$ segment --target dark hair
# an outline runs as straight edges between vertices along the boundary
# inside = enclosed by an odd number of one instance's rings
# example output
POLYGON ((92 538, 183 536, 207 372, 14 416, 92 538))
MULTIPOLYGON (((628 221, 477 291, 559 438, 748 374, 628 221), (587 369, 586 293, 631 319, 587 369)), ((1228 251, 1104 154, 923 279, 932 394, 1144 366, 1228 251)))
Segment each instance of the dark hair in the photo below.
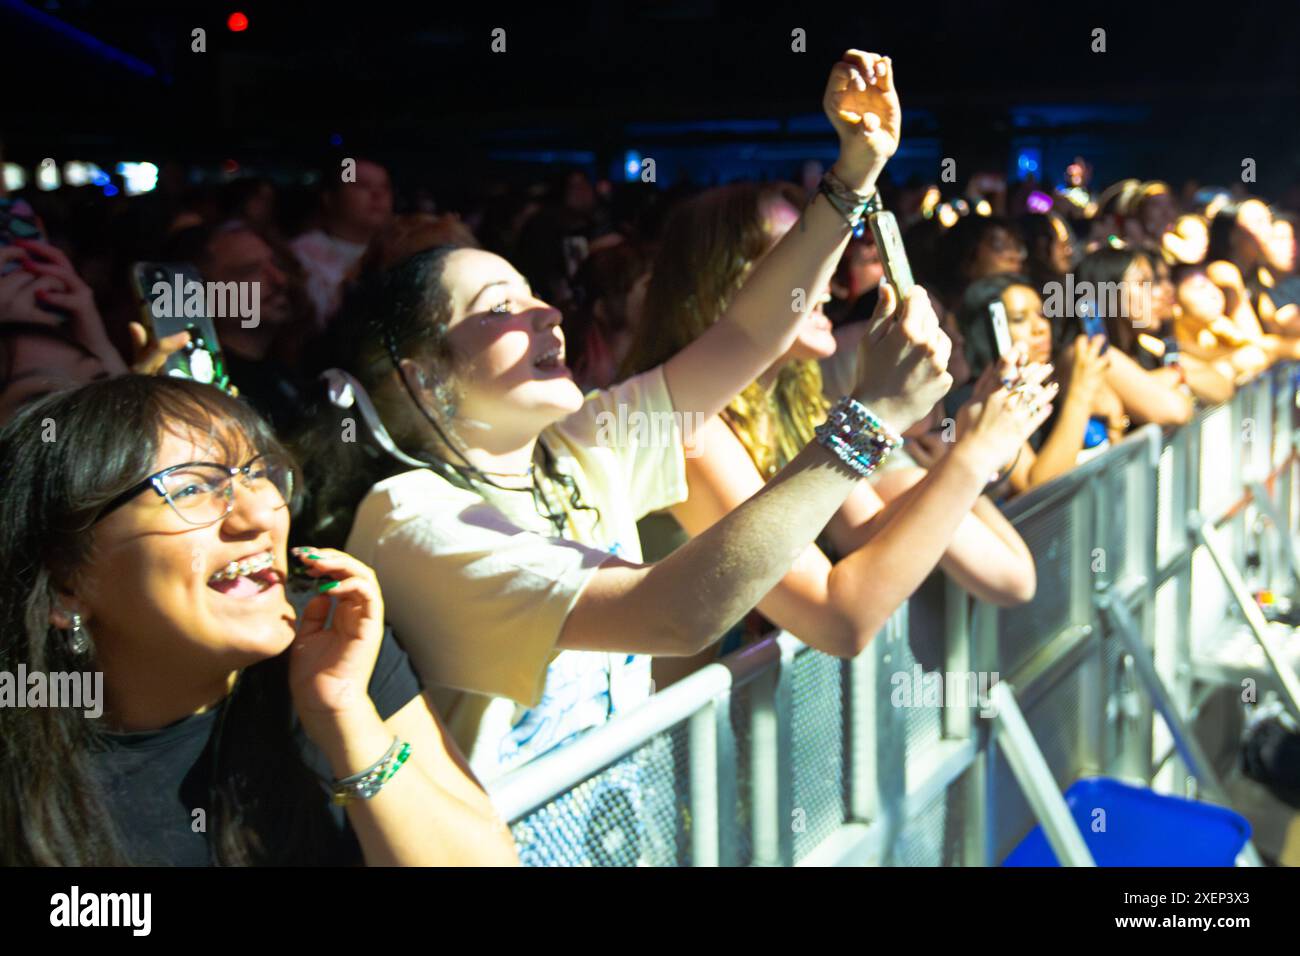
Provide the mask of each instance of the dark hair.
POLYGON ((1063 227, 1072 239, 1072 232, 1068 223, 1062 216, 1050 213, 1025 213, 1015 221, 1025 242, 1027 255, 1026 272, 1034 282, 1041 295, 1046 283, 1063 280, 1063 276, 1057 272, 1050 259, 1050 250, 1060 238, 1054 221, 1063 227))
POLYGON ((904 245, 914 280, 937 296, 941 294, 942 271, 940 267, 939 251, 943 243, 945 228, 936 216, 920 219, 908 226, 903 233, 904 245))
MULTIPOLYGON (((1100 291, 1100 283, 1108 283, 1122 286, 1125 275, 1133 264, 1140 259, 1149 260, 1146 252, 1129 245, 1119 247, 1104 245, 1085 257, 1080 263, 1076 271, 1076 283, 1090 283, 1097 292, 1096 300, 1100 308, 1103 298, 1100 291)), ((1109 341, 1126 354, 1132 355, 1135 349, 1136 335, 1132 321, 1124 321, 1121 316, 1107 312, 1103 317, 1109 341)))
MULTIPOLYGON (((174 378, 125 375, 57 393, 27 407, 0 431, 0 470, 6 478, 0 517, 0 670, 14 672, 22 664, 31 672, 78 672, 94 666, 94 652, 78 657, 50 622, 55 586, 88 560, 93 548, 93 522, 102 507, 152 472, 163 432, 178 425, 208 433, 232 459, 252 447, 262 451, 281 450, 269 428, 250 408, 212 387, 174 378)), ((323 836, 334 826, 318 783, 303 763, 293 739, 293 713, 283 655, 245 668, 225 703, 214 738, 210 804, 214 818, 211 842, 216 863, 229 864, 311 862, 331 844, 323 836)), ((100 732, 79 712, 66 708, 0 708, 0 863, 7 865, 109 865, 158 861, 133 859, 108 814, 89 753, 104 747, 100 732)))
MULTIPOLYGON (((350 373, 368 393, 391 439, 404 454, 421 461, 451 483, 474 490, 483 485, 502 487, 472 465, 414 393, 400 369, 402 358, 417 357, 433 365, 434 392, 446 417, 455 413, 455 394, 451 384, 453 356, 446 336, 453 306, 443 278, 447 257, 462 247, 447 245, 423 250, 389 268, 364 274, 348 293, 336 324, 336 366, 350 373), (408 426, 413 408, 437 432, 441 446, 437 453, 425 449, 424 425, 408 426)), ((311 461, 302 527, 315 544, 343 547, 357 507, 374 483, 412 468, 388 454, 368 431, 358 440, 341 440, 349 419, 354 432, 357 427, 355 409, 341 410, 322 399, 309 425, 292 440, 302 459, 311 461)), ((574 509, 597 511, 583 503, 572 477, 558 472, 553 454, 543 438, 536 443, 542 473, 565 490, 574 509)), ((566 515, 545 507, 534 485, 538 510, 562 532, 566 515)))
POLYGON ((995 216, 982 216, 972 214, 962 218, 943 234, 939 242, 937 263, 940 270, 938 276, 940 293, 952 300, 961 293, 968 280, 966 271, 973 261, 979 247, 987 237, 997 229, 1002 229, 1019 239, 1019 233, 1015 224, 1006 218, 995 216))
POLYGON ((1206 263, 1222 260, 1235 263, 1233 256, 1232 240, 1241 208, 1241 203, 1230 202, 1220 208, 1209 224, 1208 235, 1208 246, 1205 258, 1206 263))
POLYGON ((1035 289, 1033 280, 1022 274, 998 274, 976 280, 965 290, 957 316, 958 323, 966 344, 966 354, 973 380, 978 378, 988 366, 997 360, 998 352, 993 332, 989 307, 993 302, 998 301, 1006 290, 1014 286, 1024 286, 1035 289))
MULTIPOLYGON (((598 250, 587 257, 574 275, 575 302, 566 312, 564 323, 566 362, 580 381, 584 381, 589 370, 587 348, 592 335, 606 339, 626 329, 631 321, 625 310, 626 298, 636 284, 650 269, 650 262, 638 246, 627 240, 611 247, 598 250), (597 317, 596 306, 604 302, 603 317, 597 317)), ((598 386, 602 387, 610 383, 599 381, 598 386)))

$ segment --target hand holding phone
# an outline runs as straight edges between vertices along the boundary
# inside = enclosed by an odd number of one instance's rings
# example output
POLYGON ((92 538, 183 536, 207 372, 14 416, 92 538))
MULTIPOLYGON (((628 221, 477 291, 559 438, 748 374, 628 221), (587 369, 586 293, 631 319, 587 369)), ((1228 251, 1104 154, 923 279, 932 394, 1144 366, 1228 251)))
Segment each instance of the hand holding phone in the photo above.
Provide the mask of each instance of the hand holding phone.
POLYGON ((895 216, 887 210, 869 214, 868 220, 881 260, 886 279, 894 288, 900 302, 905 302, 915 283, 895 216))
POLYGON ((206 307, 205 287, 197 270, 188 263, 136 262, 132 269, 132 283, 147 328, 152 330, 152 342, 161 344, 182 332, 189 332, 189 341, 167 356, 162 366, 163 374, 190 379, 229 390, 230 383, 214 325, 206 307), (196 311, 190 305, 201 300, 204 306, 196 311))
POLYGON ((1094 299, 1089 297, 1084 299, 1077 305, 1077 312, 1084 334, 1090 339, 1100 335, 1104 340, 1099 354, 1105 354, 1109 346, 1105 322, 1100 314, 1094 299))
POLYGON ((1002 302, 994 300, 989 306, 990 319, 997 353, 1000 358, 1010 360, 1014 363, 1018 357, 1017 353, 1013 349, 1005 307, 1002 302))

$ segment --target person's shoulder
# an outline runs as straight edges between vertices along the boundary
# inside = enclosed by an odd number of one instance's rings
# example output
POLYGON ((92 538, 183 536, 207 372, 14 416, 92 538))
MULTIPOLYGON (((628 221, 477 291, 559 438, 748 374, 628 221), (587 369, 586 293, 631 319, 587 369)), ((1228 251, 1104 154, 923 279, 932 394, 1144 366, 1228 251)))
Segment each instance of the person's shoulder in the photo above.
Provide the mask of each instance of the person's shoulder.
POLYGON ((401 514, 442 510, 449 504, 481 500, 479 495, 469 489, 457 486, 431 469, 417 468, 385 478, 373 485, 362 500, 359 510, 380 508, 390 513, 401 514))
POLYGON ((321 229, 313 229, 301 234, 289 241, 288 245, 292 251, 300 255, 307 255, 318 254, 328 249, 328 237, 321 229))

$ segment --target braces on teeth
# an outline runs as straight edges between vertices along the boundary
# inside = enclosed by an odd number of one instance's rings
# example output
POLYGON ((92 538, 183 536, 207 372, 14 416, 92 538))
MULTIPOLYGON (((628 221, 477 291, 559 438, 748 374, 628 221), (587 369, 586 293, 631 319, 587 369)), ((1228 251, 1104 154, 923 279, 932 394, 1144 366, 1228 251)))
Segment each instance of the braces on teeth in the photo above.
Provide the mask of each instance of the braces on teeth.
POLYGON ((233 561, 209 578, 210 581, 217 581, 232 580, 241 576, 246 576, 256 573, 272 566, 274 558, 268 553, 239 563, 233 561))

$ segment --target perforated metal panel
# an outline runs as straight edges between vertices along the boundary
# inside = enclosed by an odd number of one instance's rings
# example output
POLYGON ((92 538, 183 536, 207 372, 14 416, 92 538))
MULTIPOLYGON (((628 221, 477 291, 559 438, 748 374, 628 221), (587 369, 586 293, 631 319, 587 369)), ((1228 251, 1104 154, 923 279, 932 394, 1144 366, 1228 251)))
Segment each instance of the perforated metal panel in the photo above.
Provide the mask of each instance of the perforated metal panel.
POLYGON ((1035 600, 1026 605, 1002 610, 999 614, 998 643, 1000 669, 1003 676, 1012 674, 1069 623, 1072 587, 1071 578, 1074 562, 1075 508, 1068 501, 1059 506, 1041 510, 1016 525, 1035 560, 1039 580, 1035 600))
POLYGON ((1272 462, 1275 467, 1281 465, 1291 449, 1293 417, 1295 405, 1291 387, 1291 369, 1279 370, 1275 398, 1272 462))
POLYGON ((816 651, 805 650, 796 655, 791 679, 794 836, 794 856, 797 863, 844 822, 847 804, 844 769, 845 708, 842 666, 840 661, 816 651))
MULTIPOLYGON (((942 738, 943 722, 941 709, 934 706, 923 706, 924 697, 917 699, 917 687, 924 688, 926 672, 914 653, 911 638, 915 635, 909 635, 909 639, 896 641, 890 676, 901 674, 912 691, 905 697, 913 705, 903 709, 902 718, 905 743, 905 759, 910 763, 938 744, 942 738)), ((929 663, 942 665, 943 644, 942 635, 927 634, 922 638, 935 652, 936 660, 929 663)), ((909 628, 922 628, 942 621, 942 614, 917 615, 909 621, 909 628)), ((925 589, 926 596, 942 601, 942 587, 925 589)))
POLYGON ((1199 474, 1200 498, 1199 510, 1208 517, 1218 517, 1231 505, 1235 498, 1231 449, 1235 447, 1231 406, 1225 405, 1209 411, 1202 422, 1200 443, 1201 455, 1199 474))
POLYGON ((1175 449, 1167 443, 1161 450, 1157 471, 1157 503, 1156 558, 1158 567, 1163 568, 1182 551, 1183 544, 1181 523, 1174 516, 1174 501, 1177 490, 1175 483, 1180 480, 1175 468, 1175 449))
POLYGON ((958 866, 967 864, 964 851, 967 828, 979 825, 979 821, 970 818, 972 774, 968 771, 957 778, 949 787, 933 796, 903 827, 896 842, 891 863, 897 866, 958 866))
POLYGON ((689 800, 690 780, 686 723, 654 738, 632 754, 518 821, 511 829, 523 863, 529 866, 690 866, 689 800))
POLYGON ((1104 476, 1105 496, 1098 501, 1097 516, 1101 533, 1102 546, 1106 548, 1106 561, 1107 581, 1118 581, 1132 569, 1128 566, 1129 554, 1129 524, 1127 520, 1129 496, 1141 487, 1142 476, 1137 470, 1143 466, 1142 460, 1138 458, 1124 466, 1113 469, 1104 476))
POLYGON ((735 688, 730 696, 730 720, 735 743, 737 778, 735 814, 737 822, 737 865, 749 866, 753 859, 753 782, 751 766, 753 684, 735 688))
POLYGON ((1230 594, 1208 551, 1201 549, 1195 553, 1192 559, 1191 586, 1191 638, 1193 651, 1198 654, 1208 654, 1226 635, 1225 623, 1229 618, 1230 594))

